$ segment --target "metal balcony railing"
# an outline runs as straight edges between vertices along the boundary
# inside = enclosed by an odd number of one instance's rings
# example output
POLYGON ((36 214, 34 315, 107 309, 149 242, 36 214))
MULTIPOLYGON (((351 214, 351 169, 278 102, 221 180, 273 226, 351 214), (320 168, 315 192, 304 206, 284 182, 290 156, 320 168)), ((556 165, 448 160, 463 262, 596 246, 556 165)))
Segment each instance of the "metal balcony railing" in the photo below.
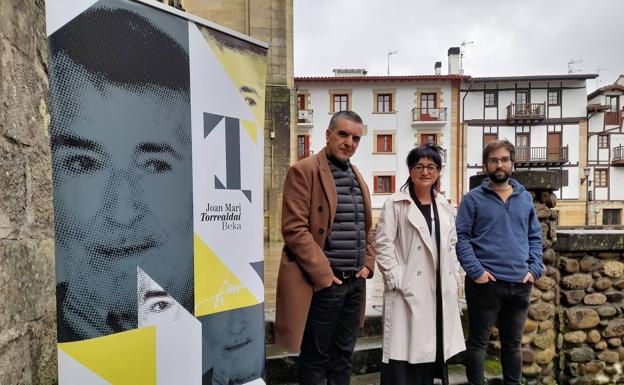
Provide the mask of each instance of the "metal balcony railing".
POLYGON ((300 124, 312 124, 313 122, 313 111, 312 109, 308 109, 306 110, 298 110, 297 113, 297 123, 300 124))
POLYGON ((615 166, 624 166, 624 148, 623 144, 613 148, 612 151, 611 163, 615 166))
POLYGON ((540 120, 545 118, 546 103, 531 103, 517 104, 511 103, 507 108, 507 120, 540 120))
POLYGON ((412 108, 413 116, 413 122, 426 122, 430 121, 435 122, 447 122, 447 107, 441 108, 412 108))
POLYGON ((552 165, 561 165, 568 162, 568 146, 563 147, 516 147, 515 152, 515 165, 520 167, 525 166, 532 166, 543 165, 547 166, 552 165))

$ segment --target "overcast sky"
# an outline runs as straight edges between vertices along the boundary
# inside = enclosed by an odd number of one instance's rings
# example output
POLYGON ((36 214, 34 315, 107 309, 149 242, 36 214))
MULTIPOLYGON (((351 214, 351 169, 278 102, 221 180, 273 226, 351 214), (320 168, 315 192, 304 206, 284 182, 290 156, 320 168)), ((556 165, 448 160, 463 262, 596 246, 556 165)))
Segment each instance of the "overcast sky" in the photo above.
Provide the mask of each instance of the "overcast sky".
MULTIPOLYGON (((387 51, 395 50, 399 51, 390 57, 390 75, 433 74, 435 61, 442 61, 442 74, 447 74, 447 52, 449 47, 458 46, 464 41, 474 43, 466 45, 463 66, 465 74, 473 76, 491 76, 568 73, 568 62, 572 59, 582 61, 573 65, 575 71, 585 73, 599 73, 598 86, 603 86, 614 82, 620 74, 624 74, 624 1, 620 0, 409 0, 294 0, 294 76, 332 76, 333 68, 366 68, 369 75, 385 75, 387 71, 387 51)), ((588 92, 596 88, 596 80, 588 80, 588 92)))

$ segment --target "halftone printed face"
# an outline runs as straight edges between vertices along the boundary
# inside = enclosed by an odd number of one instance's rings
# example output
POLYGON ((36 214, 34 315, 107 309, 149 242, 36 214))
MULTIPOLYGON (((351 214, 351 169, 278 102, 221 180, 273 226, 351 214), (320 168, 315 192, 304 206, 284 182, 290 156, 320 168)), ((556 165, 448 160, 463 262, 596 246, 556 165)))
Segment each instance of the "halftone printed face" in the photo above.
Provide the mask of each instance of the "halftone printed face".
POLYGON ((264 347, 263 314, 263 304, 218 313, 204 317, 201 321, 204 341, 208 343, 210 349, 205 352, 209 355, 208 360, 213 369, 213 384, 244 384, 261 377, 264 365, 263 355, 264 347))
POLYGON ((187 95, 161 87, 149 85, 135 87, 99 82, 69 60, 60 58, 56 60, 73 78, 54 89, 65 94, 64 103, 55 105, 52 133, 55 196, 57 249, 64 257, 58 262, 57 281, 67 286, 62 311, 65 323, 79 339, 91 338, 137 327, 137 266, 141 268, 167 292, 188 309, 192 309, 193 259, 191 143, 190 138, 190 108, 187 95))

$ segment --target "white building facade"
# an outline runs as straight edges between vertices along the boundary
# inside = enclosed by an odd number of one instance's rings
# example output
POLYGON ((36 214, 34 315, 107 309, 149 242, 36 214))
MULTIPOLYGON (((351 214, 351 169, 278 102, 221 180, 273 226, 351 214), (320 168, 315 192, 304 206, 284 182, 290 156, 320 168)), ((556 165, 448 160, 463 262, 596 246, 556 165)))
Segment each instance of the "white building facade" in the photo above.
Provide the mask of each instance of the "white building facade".
POLYGON ((588 109, 589 125, 587 142, 588 154, 587 172, 589 184, 586 186, 589 202, 587 210, 587 224, 604 225, 623 225, 624 197, 624 132, 623 128, 624 90, 624 74, 615 83, 601 88, 588 95, 588 109))
POLYGON ((593 79, 597 75, 567 74, 569 75, 533 76, 477 77, 463 82, 461 88, 463 128, 459 140, 460 148, 464 149, 461 188, 463 192, 468 191, 468 178, 482 171, 482 150, 489 141, 497 139, 507 139, 516 146, 515 168, 527 170, 555 170, 561 175, 561 188, 557 192, 560 225, 582 223, 586 198, 581 182, 586 164, 587 115, 586 110, 586 79, 593 79))
POLYGON ((345 76, 339 73, 331 77, 295 78, 298 91, 297 159, 302 158, 317 152, 325 146, 325 132, 332 114, 341 110, 353 110, 362 117, 365 127, 365 133, 352 160, 364 177, 371 191, 374 212, 380 209, 387 198, 404 184, 409 174, 405 161, 408 151, 423 143, 432 142, 446 149, 440 189, 452 203, 456 203, 459 192, 456 188, 456 158, 457 148, 454 139, 460 125, 459 116, 459 84, 464 77, 456 75, 392 76, 367 76, 363 73, 345 76))

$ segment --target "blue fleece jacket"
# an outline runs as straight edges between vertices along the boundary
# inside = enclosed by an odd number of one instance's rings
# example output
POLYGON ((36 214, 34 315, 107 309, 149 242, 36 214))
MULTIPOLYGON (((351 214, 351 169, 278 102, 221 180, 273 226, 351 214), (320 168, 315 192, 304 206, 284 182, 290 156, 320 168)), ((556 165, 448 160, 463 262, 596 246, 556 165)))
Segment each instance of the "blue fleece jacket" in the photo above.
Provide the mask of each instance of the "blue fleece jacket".
POLYGON ((531 272, 536 280, 543 272, 542 251, 542 234, 541 227, 536 215, 531 194, 519 183, 513 179, 509 179, 514 191, 505 203, 489 186, 489 179, 485 178, 481 185, 465 194, 461 202, 456 222, 458 241, 456 247, 458 260, 469 277, 474 280, 480 277, 486 270, 493 274, 496 279, 511 282, 522 282, 527 272, 531 272))

